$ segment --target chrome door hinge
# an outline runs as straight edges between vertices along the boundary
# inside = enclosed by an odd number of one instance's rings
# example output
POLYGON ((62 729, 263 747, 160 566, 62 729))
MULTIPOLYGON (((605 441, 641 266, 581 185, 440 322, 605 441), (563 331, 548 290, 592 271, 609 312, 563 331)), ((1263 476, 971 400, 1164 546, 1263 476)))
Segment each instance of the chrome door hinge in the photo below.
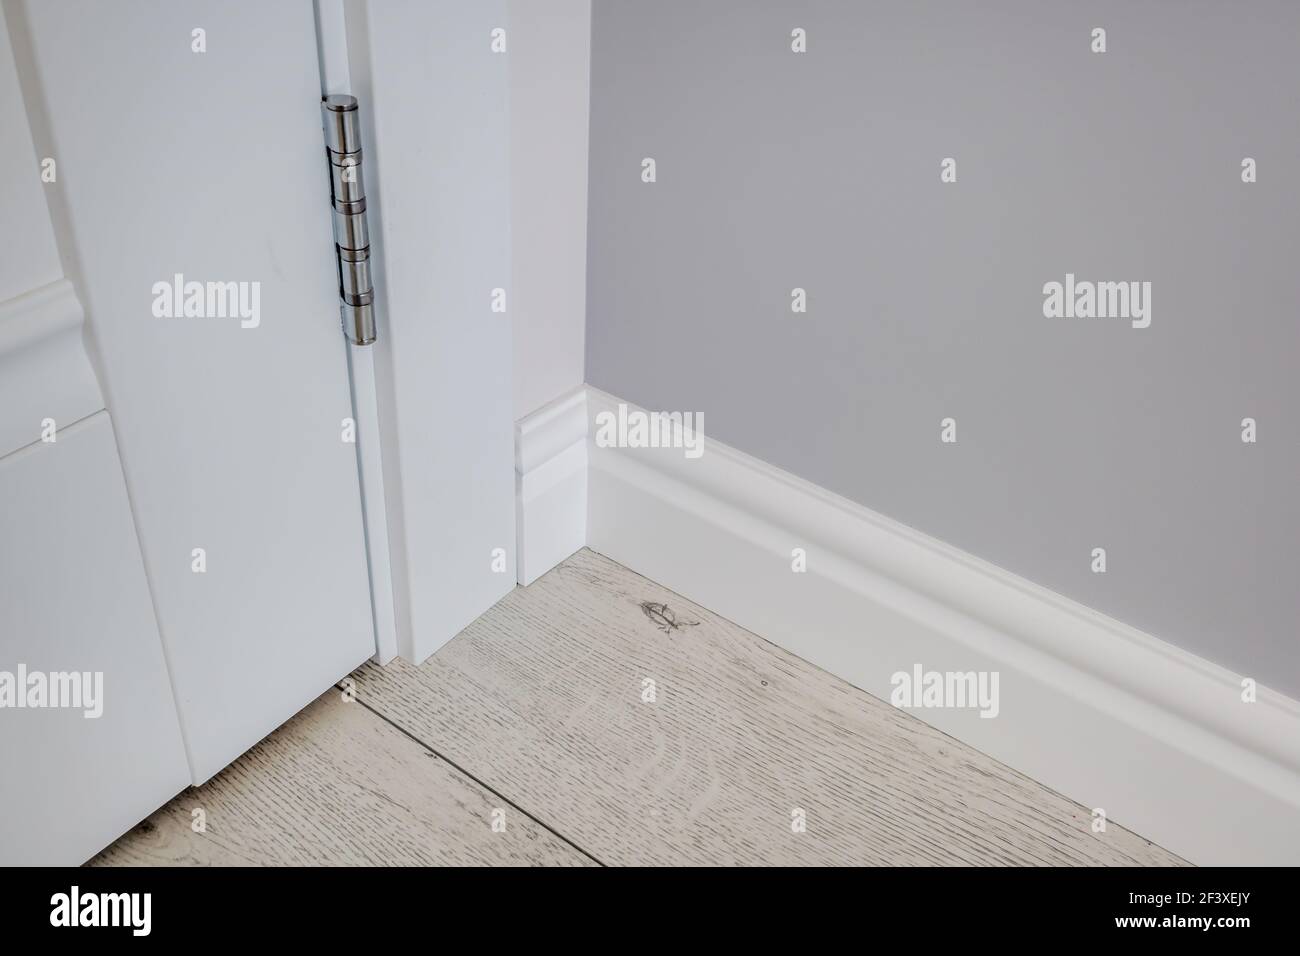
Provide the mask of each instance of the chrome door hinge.
POLYGON ((322 98, 326 150, 331 176, 331 202, 339 281, 340 309, 344 334, 356 345, 370 345, 376 338, 373 289, 370 266, 370 250, 362 167, 362 154, 357 99, 349 95, 329 95, 322 98))

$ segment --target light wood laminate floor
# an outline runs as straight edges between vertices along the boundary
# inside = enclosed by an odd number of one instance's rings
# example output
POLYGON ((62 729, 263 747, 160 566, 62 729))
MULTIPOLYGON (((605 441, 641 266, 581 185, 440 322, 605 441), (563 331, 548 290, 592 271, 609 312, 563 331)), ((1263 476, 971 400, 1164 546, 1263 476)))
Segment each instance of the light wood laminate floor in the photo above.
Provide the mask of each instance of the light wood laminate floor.
POLYGON ((517 588, 423 665, 362 666, 345 685, 324 695, 203 787, 186 791, 91 861, 100 865, 139 864, 875 864, 1146 865, 1184 862, 1112 821, 1104 833, 1093 833, 1089 810, 596 553, 583 550, 527 588, 517 588), (791 827, 801 810, 806 830, 791 827))

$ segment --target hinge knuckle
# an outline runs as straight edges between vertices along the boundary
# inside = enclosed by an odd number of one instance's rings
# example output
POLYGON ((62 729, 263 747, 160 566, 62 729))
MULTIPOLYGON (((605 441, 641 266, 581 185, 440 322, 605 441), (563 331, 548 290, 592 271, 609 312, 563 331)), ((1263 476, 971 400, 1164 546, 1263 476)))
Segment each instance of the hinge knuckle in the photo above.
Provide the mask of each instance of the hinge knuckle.
POLYGON ((370 246, 363 175, 359 112, 356 98, 348 95, 329 95, 322 98, 322 110, 327 157, 331 176, 331 203, 339 283, 340 311, 344 333, 355 345, 369 345, 375 341, 374 293, 370 265, 370 246))

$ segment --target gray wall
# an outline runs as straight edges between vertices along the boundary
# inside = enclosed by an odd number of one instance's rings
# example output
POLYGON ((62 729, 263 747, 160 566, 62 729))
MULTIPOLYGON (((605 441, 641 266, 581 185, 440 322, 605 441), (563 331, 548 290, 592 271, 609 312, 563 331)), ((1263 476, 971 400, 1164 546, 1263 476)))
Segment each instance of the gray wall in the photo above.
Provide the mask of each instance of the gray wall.
POLYGON ((1300 5, 1293 2, 893 3, 595 0, 589 180, 587 381, 647 408, 702 411, 707 434, 1283 692, 1300 697, 1300 587, 1297 580, 1300 378, 1300 5), (1044 318, 1042 286, 1069 273, 1090 279, 1152 282, 1152 326, 1135 330, 1124 320, 1044 318), (808 314, 790 313, 790 289, 808 289, 808 314), (940 419, 957 419, 958 444, 940 444, 940 419), (1107 28, 1108 53, 1089 52, 1092 27, 1107 28), (1240 420, 1258 419, 1259 443, 1241 443, 1240 420), (790 53, 791 28, 808 30, 808 53, 790 53), (1091 548, 1107 548, 1108 573, 1090 572, 1091 548), (1255 157, 1260 181, 1242 184, 1240 161, 1255 157), (957 159, 957 183, 940 184, 942 158, 957 159), (640 161, 657 159, 658 182, 641 183, 640 161))

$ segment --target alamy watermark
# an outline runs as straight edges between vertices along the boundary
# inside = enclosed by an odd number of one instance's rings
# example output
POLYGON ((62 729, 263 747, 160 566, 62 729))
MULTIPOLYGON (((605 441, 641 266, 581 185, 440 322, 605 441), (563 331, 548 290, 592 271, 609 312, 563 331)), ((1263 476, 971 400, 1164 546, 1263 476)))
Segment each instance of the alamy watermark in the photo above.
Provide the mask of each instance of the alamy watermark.
POLYGON ((151 931, 151 892, 109 893, 82 892, 78 885, 73 885, 68 893, 56 893, 51 898, 50 925, 54 927, 118 927, 131 928, 133 936, 149 936, 151 931))
POLYGON ((1076 281, 1074 273, 1067 273, 1064 282, 1050 281, 1044 284, 1042 291, 1044 296, 1043 315, 1049 318, 1114 318, 1129 319, 1133 328, 1144 329, 1151 325, 1151 281, 1076 281))
POLYGON ((917 662, 911 672, 898 671, 892 675, 890 702, 893 706, 906 709, 919 708, 979 709, 980 718, 993 718, 999 714, 999 671, 955 672, 924 671, 921 664, 917 662))
POLYGON ((596 447, 645 448, 682 448, 687 459, 698 459, 703 453, 702 412, 648 412, 636 409, 629 409, 626 403, 619 403, 617 412, 601 411, 595 417, 596 430, 595 441, 596 447))
POLYGON ((19 663, 15 672, 0 670, 0 708, 34 708, 81 709, 85 719, 97 719, 103 714, 103 672, 28 671, 25 664, 19 663))
POLYGON ((186 281, 183 274, 175 273, 171 282, 161 281, 153 283, 151 291, 154 296, 151 313, 157 318, 239 318, 241 329, 257 328, 260 324, 260 281, 186 281))

